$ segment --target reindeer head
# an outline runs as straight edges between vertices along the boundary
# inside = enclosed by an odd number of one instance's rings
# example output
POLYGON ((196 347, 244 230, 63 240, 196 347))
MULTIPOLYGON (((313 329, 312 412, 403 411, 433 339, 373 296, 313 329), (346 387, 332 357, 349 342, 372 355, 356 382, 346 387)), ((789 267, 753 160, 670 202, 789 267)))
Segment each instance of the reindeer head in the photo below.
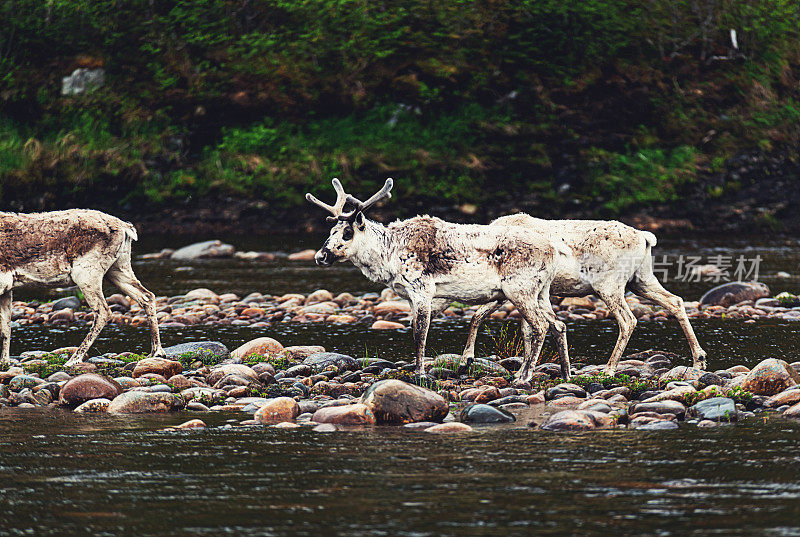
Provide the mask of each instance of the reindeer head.
POLYGON ((322 248, 316 253, 315 258, 316 263, 321 266, 330 266, 337 261, 350 258, 356 251, 359 237, 366 227, 364 213, 382 199, 391 197, 390 191, 393 186, 393 180, 389 177, 381 190, 364 202, 351 195, 346 194, 338 179, 333 179, 332 183, 337 193, 337 199, 334 205, 325 204, 308 192, 305 198, 310 202, 330 212, 332 216, 327 216, 327 221, 336 223, 331 230, 328 238, 322 248), (345 204, 350 204, 354 207, 352 211, 348 213, 343 212, 345 204))

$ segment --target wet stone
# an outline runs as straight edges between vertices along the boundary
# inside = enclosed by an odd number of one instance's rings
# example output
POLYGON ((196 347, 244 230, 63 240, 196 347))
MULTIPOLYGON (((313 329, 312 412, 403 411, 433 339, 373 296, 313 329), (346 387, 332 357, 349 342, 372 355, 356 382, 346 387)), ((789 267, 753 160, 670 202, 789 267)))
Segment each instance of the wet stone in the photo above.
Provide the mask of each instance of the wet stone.
POLYGON ((121 385, 115 381, 106 377, 92 373, 87 373, 76 377, 68 381, 60 390, 60 404, 65 406, 74 407, 93 399, 106 399, 111 400, 122 393, 123 389, 121 385))
POLYGON ((698 380, 698 388, 702 389, 703 388, 709 386, 719 386, 721 387, 725 385, 724 379, 718 375, 714 373, 704 373, 698 380))
POLYGON ((177 359, 184 356, 193 358, 208 357, 219 357, 224 359, 230 357, 230 352, 226 346, 220 342, 210 341, 201 341, 197 342, 190 342, 164 348, 167 358, 177 359))
POLYGON ((741 388, 754 394, 770 396, 796 385, 800 382, 800 374, 785 361, 778 359, 768 359, 761 362, 752 369, 745 377, 741 384, 741 388))
POLYGON ((313 414, 312 421, 319 423, 328 423, 342 425, 371 425, 376 423, 376 417, 367 405, 359 403, 336 406, 332 406, 321 408, 313 414))
POLYGON ((262 406, 254 415, 254 419, 262 424, 274 424, 282 422, 294 420, 300 414, 300 410, 296 401, 289 397, 280 397, 270 400, 262 406))
POLYGON ((690 407, 687 414, 702 420, 727 421, 735 421, 739 418, 735 403, 732 399, 724 397, 714 397, 700 402, 690 407))
POLYGON ((587 394, 585 390, 576 384, 568 383, 561 383, 545 391, 545 399, 549 401, 566 396, 572 396, 581 398, 585 398, 587 394))
POLYGON ((431 390, 394 379, 376 382, 366 390, 362 397, 362 402, 368 406, 375 416, 378 423, 399 424, 421 421, 441 421, 447 415, 449 408, 444 398, 431 390))
POLYGON ((800 402, 800 388, 794 387, 772 396, 764 402, 764 406, 773 408, 785 405, 793 405, 800 402))
POLYGON ((565 410, 549 416, 545 422, 541 426, 542 429, 554 431, 577 431, 599 429, 612 427, 615 423, 610 417, 602 413, 585 410, 565 410))
POLYGON ((658 420, 636 427, 636 430, 667 430, 678 429, 679 425, 675 422, 670 420, 658 420))
POLYGON ((303 360, 303 365, 309 366, 315 372, 320 372, 332 366, 340 370, 354 370, 358 368, 358 363, 352 356, 331 352, 321 352, 312 355, 303 360))
POLYGON ((82 413, 102 413, 106 412, 112 400, 105 398, 98 398, 96 399, 91 399, 84 402, 74 409, 75 412, 82 413))
POLYGON ((448 423, 441 423, 425 429, 424 431, 428 433, 439 434, 452 434, 472 432, 473 428, 466 423, 450 422, 448 423))
POLYGON ((681 418, 686 414, 686 406, 677 401, 671 400, 665 400, 661 401, 636 403, 630 406, 627 413, 632 416, 639 413, 648 412, 652 412, 660 414, 671 414, 681 418))
POLYGON ((460 421, 467 423, 507 423, 516 421, 514 415, 503 409, 484 404, 472 404, 464 408, 460 415, 460 421))
POLYGON ((77 297, 72 296, 59 299, 52 302, 52 307, 53 311, 56 311, 66 309, 73 310, 77 310, 81 309, 82 305, 81 301, 77 297))
POLYGON ((140 360, 136 365, 132 373, 134 378, 143 376, 150 373, 154 373, 162 376, 166 378, 179 374, 183 371, 183 365, 178 361, 154 357, 140 360))
POLYGON ((108 408, 108 413, 138 413, 161 412, 167 412, 178 409, 180 405, 180 401, 175 395, 166 393, 151 393, 140 391, 130 391, 122 394, 113 399, 108 408))

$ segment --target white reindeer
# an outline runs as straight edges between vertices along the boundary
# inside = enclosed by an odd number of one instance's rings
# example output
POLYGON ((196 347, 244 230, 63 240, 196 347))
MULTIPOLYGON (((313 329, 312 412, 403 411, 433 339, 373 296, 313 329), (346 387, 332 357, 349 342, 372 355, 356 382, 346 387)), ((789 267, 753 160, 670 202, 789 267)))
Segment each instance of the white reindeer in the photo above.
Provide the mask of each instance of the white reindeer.
MULTIPOLYGON (((603 300, 619 325, 618 339, 604 372, 612 376, 638 321, 625 300, 626 290, 657 303, 678 319, 688 341, 693 358, 694 367, 706 369, 705 352, 700 346, 685 311, 683 300, 665 289, 653 273, 651 250, 656 244, 655 234, 636 229, 616 221, 570 220, 542 220, 523 213, 498 218, 490 224, 504 228, 512 225, 523 227, 537 234, 542 234, 554 241, 561 241, 573 253, 566 262, 560 264, 550 288, 551 294, 559 296, 584 296, 593 293, 603 300)), ((477 332, 484 319, 501 305, 501 301, 491 301, 478 310, 471 320, 469 336, 463 355, 468 361, 474 356, 477 332)))
POLYGON ((346 193, 337 179, 332 182, 337 192, 337 201, 333 206, 325 204, 310 194, 306 195, 307 200, 332 213, 327 219, 335 223, 324 245, 315 255, 317 265, 330 266, 336 261, 349 260, 370 280, 381 282, 411 302, 418 374, 424 376, 424 358, 426 339, 432 313, 440 313, 454 300, 472 304, 509 300, 516 306, 524 320, 525 362, 517 375, 517 379, 528 380, 549 328, 554 334, 559 350, 563 378, 570 376, 565 324, 556 318, 549 300, 550 284, 560 265, 569 256, 568 249, 538 234, 517 226, 452 224, 429 216, 419 216, 385 226, 365 218, 364 214, 381 199, 389 196, 393 182, 389 178, 382 189, 364 203, 346 193), (355 208, 349 213, 343 212, 347 202, 355 208))
POLYGON ((71 366, 84 361, 89 349, 110 317, 110 309, 104 297, 102 286, 104 278, 140 304, 145 311, 151 332, 152 356, 166 356, 161 344, 156 316, 155 296, 137 280, 131 266, 131 243, 138 238, 133 225, 99 211, 74 209, 62 211, 28 214, 0 212, 0 338, 2 342, 0 366, 8 365, 10 352, 12 290, 29 284, 53 286, 74 284, 79 287, 94 315, 89 333, 65 365, 71 366))

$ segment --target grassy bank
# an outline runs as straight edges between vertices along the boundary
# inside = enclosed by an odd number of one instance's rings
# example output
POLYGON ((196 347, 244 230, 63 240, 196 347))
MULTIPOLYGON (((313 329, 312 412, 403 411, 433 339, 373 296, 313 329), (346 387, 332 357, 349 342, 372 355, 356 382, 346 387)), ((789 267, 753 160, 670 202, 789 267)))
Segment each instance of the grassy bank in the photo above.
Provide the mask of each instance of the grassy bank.
POLYGON ((369 192, 387 176, 395 177, 397 195, 424 203, 457 205, 505 203, 538 208, 553 216, 580 206, 586 214, 614 216, 699 196, 711 201, 734 195, 744 186, 735 178, 736 157, 745 152, 794 154, 800 144, 799 7, 787 1, 689 3, 661 0, 646 4, 606 0, 575 3, 548 1, 506 2, 401 1, 392 3, 320 0, 253 3, 242 0, 209 0, 158 5, 142 0, 116 2, 15 0, 0 6, 0 15, 10 23, 0 36, 0 205, 23 211, 85 203, 107 207, 160 207, 185 199, 238 197, 275 210, 289 210, 303 204, 302 194, 337 175, 355 192, 369 192), (75 96, 60 95, 61 78, 76 68, 103 68, 107 77, 103 88, 75 96), (737 49, 733 48, 729 29, 737 29, 737 49))

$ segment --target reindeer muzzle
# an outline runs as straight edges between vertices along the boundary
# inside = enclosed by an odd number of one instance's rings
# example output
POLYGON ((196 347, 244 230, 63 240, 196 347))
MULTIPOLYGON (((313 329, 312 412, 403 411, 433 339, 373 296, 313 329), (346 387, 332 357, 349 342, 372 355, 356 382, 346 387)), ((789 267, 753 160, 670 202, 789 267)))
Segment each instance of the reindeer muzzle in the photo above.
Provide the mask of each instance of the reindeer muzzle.
POLYGON ((334 264, 336 260, 335 256, 329 249, 321 248, 315 255, 315 261, 317 265, 324 267, 328 267, 334 264))

